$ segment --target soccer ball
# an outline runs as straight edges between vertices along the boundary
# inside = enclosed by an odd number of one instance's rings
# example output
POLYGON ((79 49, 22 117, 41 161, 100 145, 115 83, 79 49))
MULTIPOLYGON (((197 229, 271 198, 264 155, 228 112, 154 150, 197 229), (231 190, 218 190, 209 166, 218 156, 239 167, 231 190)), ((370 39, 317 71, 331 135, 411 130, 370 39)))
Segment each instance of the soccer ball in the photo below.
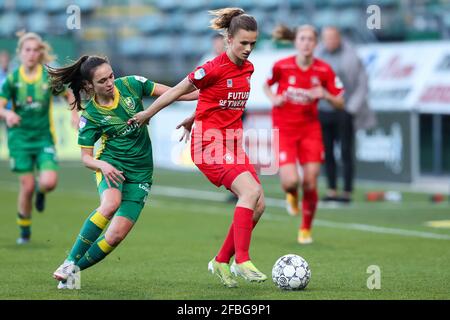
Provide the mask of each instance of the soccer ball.
POLYGON ((305 288, 308 284, 310 280, 311 276, 311 272, 308 264, 305 259, 297 255, 293 254, 288 254, 279 258, 275 263, 272 270, 272 278, 275 285, 281 289, 288 290, 301 290, 305 288))

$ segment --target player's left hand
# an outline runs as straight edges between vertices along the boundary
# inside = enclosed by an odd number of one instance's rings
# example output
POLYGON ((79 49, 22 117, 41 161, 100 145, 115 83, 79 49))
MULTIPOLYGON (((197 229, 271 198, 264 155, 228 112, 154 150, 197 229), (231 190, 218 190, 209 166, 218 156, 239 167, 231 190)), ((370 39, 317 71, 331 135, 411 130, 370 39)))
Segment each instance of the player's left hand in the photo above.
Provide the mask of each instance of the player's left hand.
POLYGON ((308 94, 311 99, 322 99, 326 98, 327 91, 322 87, 320 86, 319 86, 311 88, 308 92, 308 94))
POLYGON ((190 135, 194 121, 194 117, 189 117, 182 121, 176 128, 177 129, 183 127, 183 133, 179 140, 180 143, 184 138, 186 144, 189 141, 190 135))

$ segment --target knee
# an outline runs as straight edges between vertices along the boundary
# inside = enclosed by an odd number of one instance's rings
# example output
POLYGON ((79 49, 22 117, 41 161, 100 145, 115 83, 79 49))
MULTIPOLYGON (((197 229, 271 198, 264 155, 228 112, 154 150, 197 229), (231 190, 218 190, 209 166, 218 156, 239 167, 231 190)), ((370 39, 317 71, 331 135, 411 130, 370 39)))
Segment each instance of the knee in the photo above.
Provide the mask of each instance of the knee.
POLYGON ((303 190, 313 190, 317 188, 317 181, 316 177, 305 177, 304 181, 303 182, 303 190))
POLYGON ((57 179, 55 178, 56 179, 47 180, 40 182, 40 189, 45 191, 48 192, 52 191, 56 188, 57 184, 57 179))
POLYGON ((265 210, 265 201, 263 200, 259 200, 257 204, 255 209, 254 214, 253 220, 257 222, 261 217, 265 210))
POLYGON ((251 187, 245 190, 245 191, 239 198, 243 200, 251 202, 256 204, 259 198, 261 197, 262 193, 262 187, 258 184, 257 186, 251 187))
POLYGON ((109 200, 108 202, 104 201, 103 200, 98 210, 103 216, 104 216, 109 219, 113 218, 112 217, 116 212, 119 208, 121 203, 121 199, 115 199, 113 200, 109 200))
POLYGON ((294 191, 298 189, 299 181, 294 177, 289 177, 291 178, 286 178, 282 180, 281 184, 283 189, 285 192, 289 192, 294 191))
POLYGON ((118 230, 113 230, 115 231, 108 231, 106 235, 105 234, 105 239, 110 246, 115 247, 121 243, 124 239, 126 235, 118 230))
POLYGON ((21 179, 20 183, 21 189, 22 192, 28 195, 32 195, 34 191, 35 187, 35 185, 34 178, 32 179, 21 179))

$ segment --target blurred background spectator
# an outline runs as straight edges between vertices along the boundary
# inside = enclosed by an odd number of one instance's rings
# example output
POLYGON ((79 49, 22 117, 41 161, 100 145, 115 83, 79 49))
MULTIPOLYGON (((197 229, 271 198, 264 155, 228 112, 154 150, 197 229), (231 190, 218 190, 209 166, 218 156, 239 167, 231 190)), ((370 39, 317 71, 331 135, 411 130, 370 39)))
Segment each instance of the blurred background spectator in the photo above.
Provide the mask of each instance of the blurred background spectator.
POLYGON ((324 100, 319 101, 319 111, 325 149, 325 169, 328 189, 323 201, 333 201, 350 202, 353 189, 354 171, 355 129, 368 129, 375 125, 374 113, 370 111, 368 104, 368 78, 363 65, 356 52, 348 42, 342 39, 340 32, 336 27, 327 26, 323 28, 321 35, 321 43, 316 55, 331 65, 341 82, 345 89, 345 110, 337 110, 324 100), (344 182, 342 195, 338 193, 337 179, 338 175, 338 168, 335 153, 335 149, 339 144, 342 173, 344 182))

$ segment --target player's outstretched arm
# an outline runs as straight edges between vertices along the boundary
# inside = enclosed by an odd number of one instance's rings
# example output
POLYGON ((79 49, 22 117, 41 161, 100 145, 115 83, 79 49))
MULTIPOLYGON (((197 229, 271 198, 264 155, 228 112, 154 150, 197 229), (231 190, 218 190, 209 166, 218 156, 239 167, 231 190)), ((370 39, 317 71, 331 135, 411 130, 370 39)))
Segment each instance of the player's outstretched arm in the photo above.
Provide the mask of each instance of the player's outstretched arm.
MULTIPOLYGON (((166 92, 172 88, 170 87, 159 83, 155 83, 155 87, 154 91, 152 95, 154 96, 158 96, 158 97, 162 95, 166 92)), ((178 101, 187 101, 198 100, 199 92, 199 90, 196 90, 192 92, 184 95, 183 95, 176 100, 178 101)))
POLYGON ((140 126, 145 124, 157 113, 184 95, 192 92, 196 89, 194 85, 186 78, 183 80, 174 87, 168 90, 158 98, 145 110, 138 113, 132 118, 128 122, 128 124, 136 123, 140 126))

